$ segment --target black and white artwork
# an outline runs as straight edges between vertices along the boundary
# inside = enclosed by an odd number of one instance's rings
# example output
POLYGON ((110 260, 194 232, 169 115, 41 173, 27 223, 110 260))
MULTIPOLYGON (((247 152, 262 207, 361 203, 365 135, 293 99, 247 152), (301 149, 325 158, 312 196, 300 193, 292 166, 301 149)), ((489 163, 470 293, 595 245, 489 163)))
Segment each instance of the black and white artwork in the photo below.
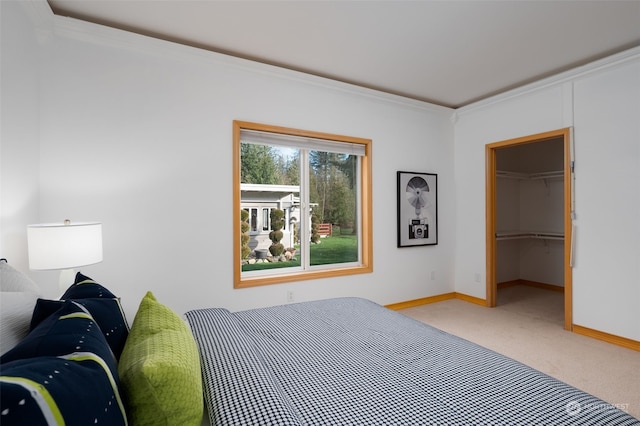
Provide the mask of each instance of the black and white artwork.
POLYGON ((398 171, 397 175, 398 247, 405 247, 437 244, 437 175, 432 173, 425 173, 398 171))

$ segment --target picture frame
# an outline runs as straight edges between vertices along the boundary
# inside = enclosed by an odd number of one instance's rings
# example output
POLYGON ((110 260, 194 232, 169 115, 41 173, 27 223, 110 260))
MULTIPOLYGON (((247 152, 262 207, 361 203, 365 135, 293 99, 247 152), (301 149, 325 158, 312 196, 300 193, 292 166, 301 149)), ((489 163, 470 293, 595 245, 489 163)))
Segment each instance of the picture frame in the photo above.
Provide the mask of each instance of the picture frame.
POLYGON ((438 245, 438 227, 437 204, 438 195, 437 184, 437 174, 416 172, 397 171, 397 244, 398 248, 417 246, 438 245))

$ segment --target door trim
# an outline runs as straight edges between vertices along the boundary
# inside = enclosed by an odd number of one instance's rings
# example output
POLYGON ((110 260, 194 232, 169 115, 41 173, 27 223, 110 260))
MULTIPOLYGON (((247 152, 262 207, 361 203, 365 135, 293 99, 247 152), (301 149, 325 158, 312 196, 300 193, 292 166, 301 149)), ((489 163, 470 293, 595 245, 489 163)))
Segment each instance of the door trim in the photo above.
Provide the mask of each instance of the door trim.
POLYGON ((496 150, 503 148, 553 139, 562 138, 564 146, 564 205, 563 209, 564 223, 564 328, 571 331, 573 327, 572 320, 572 224, 572 193, 571 189, 572 179, 572 171, 571 127, 488 144, 485 147, 486 171, 486 307, 496 307, 497 286, 496 279, 496 211, 496 150))

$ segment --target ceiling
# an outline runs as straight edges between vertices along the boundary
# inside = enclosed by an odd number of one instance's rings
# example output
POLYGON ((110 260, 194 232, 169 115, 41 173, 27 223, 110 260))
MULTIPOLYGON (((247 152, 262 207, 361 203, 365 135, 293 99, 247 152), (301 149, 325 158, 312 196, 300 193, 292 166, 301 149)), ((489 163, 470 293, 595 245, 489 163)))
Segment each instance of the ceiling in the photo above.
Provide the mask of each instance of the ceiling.
POLYGON ((518 1, 443 1, 290 0, 286 1, 250 0, 47 0, 55 13, 180 43, 375 89, 448 107, 456 108, 609 55, 640 45, 640 1, 582 1, 578 0, 518 1))

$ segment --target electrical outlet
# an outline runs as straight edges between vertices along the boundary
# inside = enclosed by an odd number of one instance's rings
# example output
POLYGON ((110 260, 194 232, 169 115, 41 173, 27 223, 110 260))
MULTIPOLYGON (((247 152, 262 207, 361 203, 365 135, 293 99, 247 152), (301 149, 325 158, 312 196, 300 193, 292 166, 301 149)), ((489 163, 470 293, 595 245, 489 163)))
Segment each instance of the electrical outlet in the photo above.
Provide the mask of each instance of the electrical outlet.
POLYGON ((481 275, 480 273, 476 273, 475 272, 474 277, 476 283, 480 283, 481 281, 481 275))
POLYGON ((435 271, 431 271, 430 278, 431 280, 435 280, 436 274, 436 272, 435 271))
POLYGON ((286 299, 289 303, 294 301, 294 292, 290 290, 288 290, 286 294, 286 299))

